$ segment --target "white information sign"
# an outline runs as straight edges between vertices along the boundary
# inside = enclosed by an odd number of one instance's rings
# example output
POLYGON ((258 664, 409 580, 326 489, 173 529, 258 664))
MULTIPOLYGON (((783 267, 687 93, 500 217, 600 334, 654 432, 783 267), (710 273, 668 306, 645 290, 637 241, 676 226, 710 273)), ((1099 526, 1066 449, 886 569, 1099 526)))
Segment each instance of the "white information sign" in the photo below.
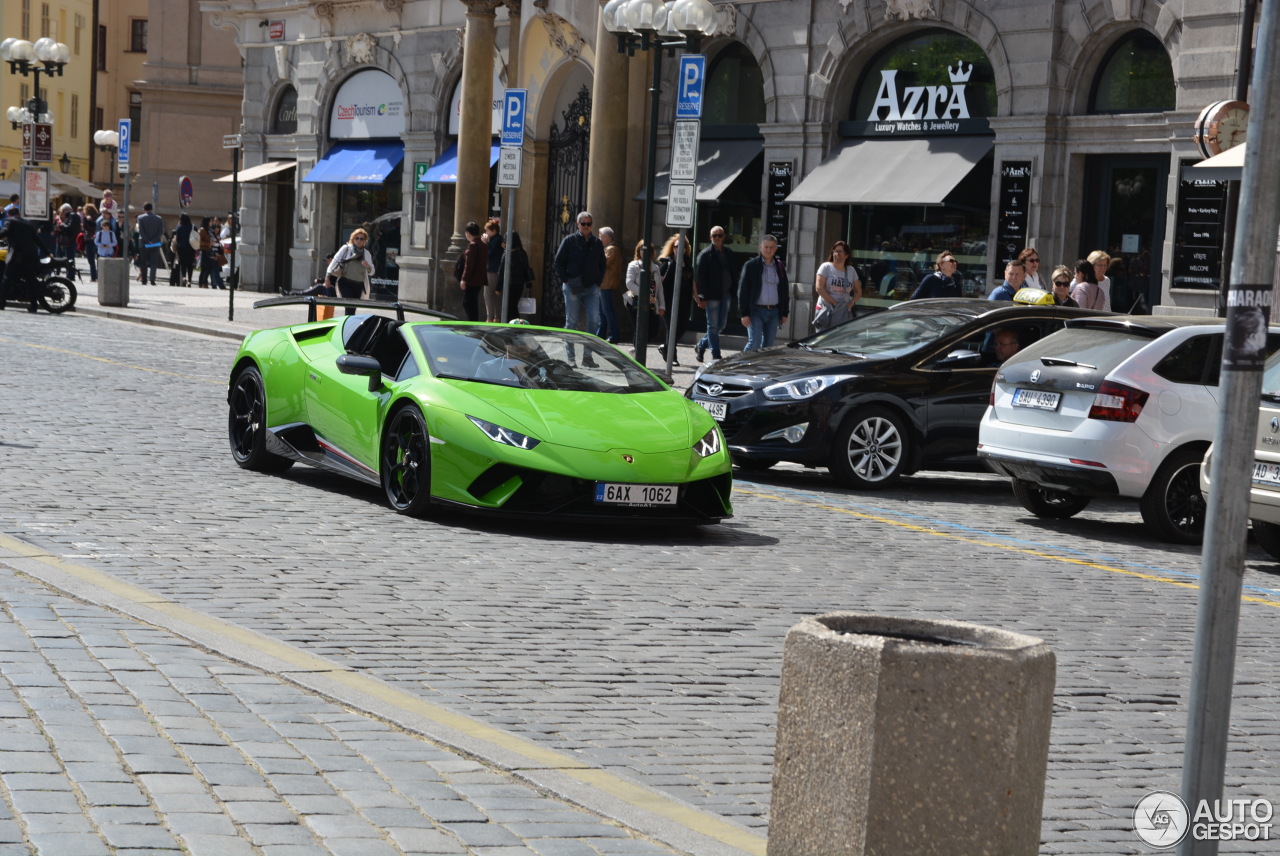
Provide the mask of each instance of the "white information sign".
POLYGON ((671 182, 691 183, 696 181, 697 176, 700 133, 700 120, 694 119, 675 120, 673 133, 670 178, 671 182))
POLYGON ((521 168, 522 164, 521 147, 517 146, 501 146, 499 155, 497 179, 497 187, 519 187, 521 183, 521 168))
POLYGON ((694 184, 679 184, 673 183, 669 184, 665 225, 672 227, 679 227, 692 228, 694 220, 694 211, 696 202, 695 193, 696 188, 694 184))
POLYGON ((49 172, 48 168, 43 167, 22 165, 20 170, 21 191, 19 205, 23 217, 31 221, 46 220, 51 217, 49 172))

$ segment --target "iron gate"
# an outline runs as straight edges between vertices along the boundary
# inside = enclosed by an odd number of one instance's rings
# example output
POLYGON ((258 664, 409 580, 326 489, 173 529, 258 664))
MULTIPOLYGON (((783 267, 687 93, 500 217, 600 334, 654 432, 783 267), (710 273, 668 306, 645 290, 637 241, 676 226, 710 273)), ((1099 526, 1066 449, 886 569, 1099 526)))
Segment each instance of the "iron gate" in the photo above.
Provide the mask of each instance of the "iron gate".
POLYGON ((575 216, 586 207, 591 100, 589 88, 584 84, 574 100, 563 113, 563 127, 553 121, 549 132, 548 173, 546 207, 543 288, 541 307, 541 322, 551 326, 561 326, 564 322, 564 303, 562 290, 554 271, 554 258, 560 242, 574 227, 575 216))

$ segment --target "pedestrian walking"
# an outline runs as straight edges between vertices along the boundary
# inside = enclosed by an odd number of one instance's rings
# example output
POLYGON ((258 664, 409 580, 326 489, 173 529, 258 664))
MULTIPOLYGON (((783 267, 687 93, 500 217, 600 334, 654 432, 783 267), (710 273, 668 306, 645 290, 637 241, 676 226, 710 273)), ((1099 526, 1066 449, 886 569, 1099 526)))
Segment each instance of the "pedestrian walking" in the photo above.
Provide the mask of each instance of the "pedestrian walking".
POLYGON ((96 254, 102 258, 110 258, 115 256, 118 246, 118 238, 115 233, 114 224, 109 215, 103 215, 99 220, 99 225, 93 241, 96 254))
POLYGON ((182 213, 179 219, 179 224, 174 231, 178 273, 178 285, 188 287, 192 286, 192 278, 195 268, 196 256, 199 246, 199 236, 188 214, 182 213))
POLYGON ((163 219, 154 213, 152 203, 148 202, 143 205, 143 213, 137 218, 137 227, 140 257, 141 281, 146 284, 156 285, 156 272, 161 260, 161 248, 164 243, 165 231, 163 219))
POLYGON ((1071 291, 1071 296, 1081 308, 1092 309, 1105 309, 1107 304, 1106 296, 1102 291, 1098 284, 1094 265, 1086 259, 1078 259, 1075 265, 1075 282, 1071 291))
MULTIPOLYGON (((636 245, 632 262, 628 264, 625 276, 626 294, 623 302, 633 315, 633 328, 638 330, 639 297, 641 292, 643 269, 643 260, 645 245, 643 240, 636 245)), ((666 305, 661 287, 651 287, 647 310, 650 314, 648 326, 648 337, 650 341, 657 340, 665 343, 667 330, 666 317, 666 305)), ((656 262, 650 261, 651 284, 660 282, 660 272, 656 262)))
MULTIPOLYGON (((374 268, 372 256, 366 248, 370 237, 364 228, 356 228, 350 235, 348 240, 334 254, 326 271, 326 280, 335 287, 339 296, 346 299, 367 299, 370 292, 369 277, 374 268)), ((347 306, 346 315, 354 315, 357 307, 347 306)))
POLYGON ((487 246, 482 239, 482 231, 477 222, 468 222, 465 228, 465 233, 468 243, 462 254, 459 286, 462 291, 464 313, 469 321, 480 321, 480 312, 479 303, 484 290, 488 284, 487 246))
POLYGON ((509 261, 510 280, 501 282, 502 294, 506 301, 507 315, 508 319, 516 319, 520 317, 519 302, 534 281, 534 275, 527 252, 524 248, 518 232, 513 231, 511 235, 511 247, 507 250, 511 255, 509 261))
POLYGON ((624 265, 622 259, 622 251, 617 245, 614 230, 606 225, 597 232, 604 248, 605 262, 605 273, 600 285, 600 322, 595 334, 613 344, 618 344, 621 338, 621 331, 617 310, 617 303, 623 289, 624 265))
POLYGON ((561 283, 565 309, 565 329, 594 331, 599 329, 600 285, 604 277, 606 266, 603 243, 592 233, 593 218, 590 212, 582 211, 576 217, 577 231, 566 236, 561 242, 555 255, 553 264, 556 275, 561 283))
MULTIPOLYGON (((678 355, 678 344, 686 331, 693 304, 692 265, 692 248, 688 241, 681 241, 681 235, 678 233, 668 238, 664 244, 658 260, 659 268, 662 273, 662 285, 666 305, 672 309, 668 315, 668 324, 676 327, 675 341, 678 355), (675 285, 677 269, 677 247, 683 242, 683 253, 678 261, 681 266, 679 270, 682 285, 678 306, 675 294, 675 285)), ((665 340, 659 349, 662 358, 666 358, 665 340)), ((679 365, 678 358, 673 358, 672 365, 679 365)))
POLYGON ((913 300, 918 299, 941 297, 962 297, 962 290, 956 275, 958 263, 954 255, 949 251, 942 251, 935 260, 935 270, 923 278, 920 283, 909 299, 913 300))
POLYGON ((221 268, 225 260, 221 253, 221 247, 216 238, 216 218, 204 217, 201 222, 199 233, 200 243, 200 270, 199 287, 221 289, 225 288, 221 274, 221 268))
POLYGON ((1102 308, 1108 312, 1111 308, 1111 292, 1112 282, 1108 276, 1112 258, 1105 252, 1098 249, 1088 254, 1087 259, 1094 267, 1095 279, 1104 299, 1102 308))
POLYGON ((503 270, 503 258, 505 250, 505 241, 500 232, 499 222, 495 219, 490 219, 485 223, 483 239, 486 247, 486 284, 483 292, 487 322, 496 323, 501 321, 501 282, 503 270))
POLYGON ((69 203, 65 203, 60 206, 55 232, 55 256, 62 259, 66 260, 65 271, 67 276, 75 276, 75 260, 77 256, 77 246, 81 240, 82 221, 80 216, 69 203))
POLYGON ((749 334, 744 352, 773 346, 778 328, 785 323, 789 313, 789 283, 784 265, 776 256, 778 239, 767 233, 760 241, 759 254, 744 264, 740 277, 738 299, 742 323, 749 334))
POLYGON ((850 264, 850 248, 844 240, 837 240, 832 246, 828 258, 819 268, 815 276, 815 290, 817 295, 814 328, 819 331, 847 322, 854 317, 856 305, 862 294, 861 285, 856 268, 850 264))
POLYGON ((722 359, 720 335, 726 325, 736 277, 736 260, 733 251, 725 245, 725 229, 720 226, 713 226, 710 231, 711 244, 697 255, 694 272, 694 299, 697 305, 704 310, 706 321, 706 330, 703 337, 694 345, 697 362, 702 363, 707 349, 711 350, 714 359, 722 359))
POLYGON ((83 247, 82 251, 88 265, 91 281, 97 282, 97 260, 98 254, 95 240, 97 235, 99 211, 91 202, 84 206, 81 222, 81 242, 83 247))

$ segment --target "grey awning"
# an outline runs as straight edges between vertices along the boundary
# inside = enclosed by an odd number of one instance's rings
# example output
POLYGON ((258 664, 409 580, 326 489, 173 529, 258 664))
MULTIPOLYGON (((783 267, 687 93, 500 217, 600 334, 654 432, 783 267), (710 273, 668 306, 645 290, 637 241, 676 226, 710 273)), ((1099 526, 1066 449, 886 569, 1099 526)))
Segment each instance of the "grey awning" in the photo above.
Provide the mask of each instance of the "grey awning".
POLYGON ((77 177, 51 169, 49 180, 55 195, 61 194, 85 196, 91 198, 99 198, 103 197, 103 192, 90 183, 77 177))
POLYGON ((993 147, 992 137, 959 136, 955 137, 896 138, 877 138, 845 141, 833 154, 805 177, 785 200, 791 204, 838 207, 850 205, 939 205, 993 147))
MULTIPOLYGON (((238 174, 239 182, 261 181, 279 172, 296 167, 296 161, 270 161, 258 165, 241 169, 238 174)), ((237 172, 214 179, 215 182, 224 182, 229 183, 235 181, 237 177, 237 172)))
POLYGON ((1242 176, 1247 143, 1243 143, 1182 170, 1182 180, 1241 180, 1242 176))
MULTIPOLYGON (((698 202, 716 202, 740 174, 750 166, 752 162, 763 155, 763 141, 759 139, 745 140, 699 140, 698 170, 695 197, 698 202)), ((668 196, 669 169, 655 174, 655 201, 665 202, 668 196)), ((633 198, 637 201, 644 201, 645 193, 643 189, 633 198)))

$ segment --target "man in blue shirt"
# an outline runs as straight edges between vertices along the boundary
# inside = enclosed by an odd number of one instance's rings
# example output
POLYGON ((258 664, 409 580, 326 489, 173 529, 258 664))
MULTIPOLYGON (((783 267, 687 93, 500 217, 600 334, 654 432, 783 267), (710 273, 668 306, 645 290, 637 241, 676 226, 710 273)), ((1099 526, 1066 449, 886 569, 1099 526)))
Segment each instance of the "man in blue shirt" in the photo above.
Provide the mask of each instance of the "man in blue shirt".
POLYGON ((1004 280, 1003 284, 992 291, 988 298, 990 300, 1012 300, 1017 291, 1022 288, 1026 278, 1026 272, 1025 265, 1018 261, 1010 261, 1005 268, 1004 280))

